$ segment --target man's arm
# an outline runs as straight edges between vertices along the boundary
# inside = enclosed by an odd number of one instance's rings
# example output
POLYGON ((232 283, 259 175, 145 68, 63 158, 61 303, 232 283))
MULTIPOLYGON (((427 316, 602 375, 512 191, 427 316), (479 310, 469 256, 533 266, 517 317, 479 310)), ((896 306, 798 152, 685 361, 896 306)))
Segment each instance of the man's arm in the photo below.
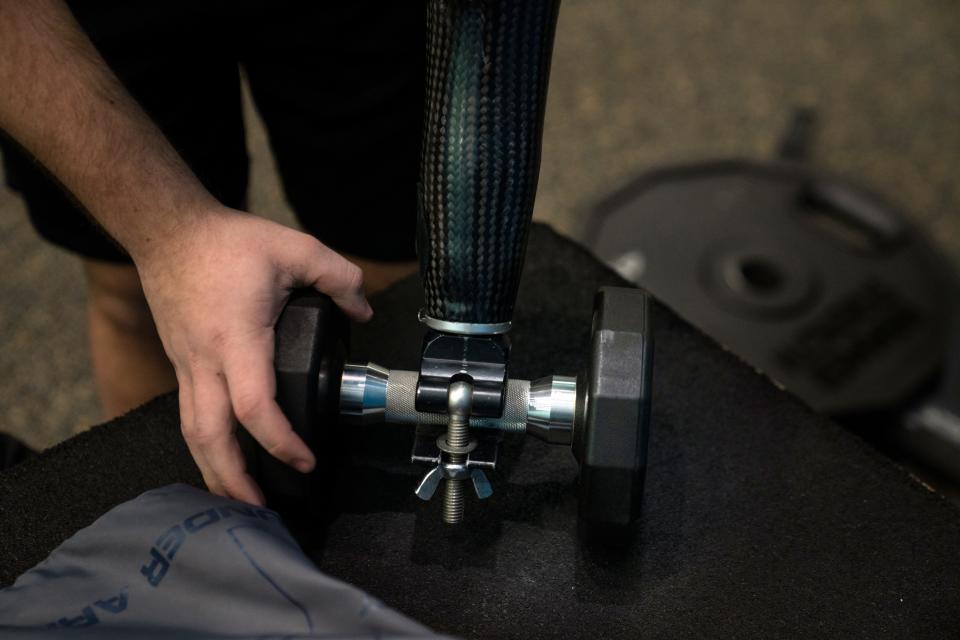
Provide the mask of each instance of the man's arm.
POLYGON ((148 251, 151 243, 203 215, 203 211, 218 206, 104 63, 61 0, 0 0, 0 126, 35 156, 133 256, 148 251))
POLYGON ((313 454, 294 433, 274 400, 273 327, 291 288, 309 285, 330 295, 348 315, 362 321, 373 315, 363 294, 361 270, 308 235, 223 206, 211 196, 106 65, 61 0, 0 0, 0 126, 39 160, 133 258, 165 348, 175 368, 180 387, 181 429, 211 491, 260 504, 263 496, 247 473, 233 432, 234 416, 276 457, 305 472, 315 465, 313 454))

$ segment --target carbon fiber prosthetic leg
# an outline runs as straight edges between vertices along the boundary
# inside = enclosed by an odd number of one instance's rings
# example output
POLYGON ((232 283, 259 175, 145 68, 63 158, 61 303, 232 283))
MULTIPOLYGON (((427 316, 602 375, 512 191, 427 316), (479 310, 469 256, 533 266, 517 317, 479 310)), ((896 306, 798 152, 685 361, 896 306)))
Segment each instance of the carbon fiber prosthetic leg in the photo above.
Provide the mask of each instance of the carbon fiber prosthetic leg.
POLYGON ((503 332, 508 328, 514 306, 538 180, 546 92, 559 0, 428 0, 428 24, 426 106, 420 177, 420 261, 425 290, 424 321, 434 329, 469 333, 503 332))
POLYGON ((418 251, 426 298, 420 319, 430 328, 424 341, 416 394, 416 412, 447 414, 446 435, 419 430, 413 459, 435 464, 416 493, 427 500, 444 479, 444 520, 452 524, 463 519, 464 483, 471 479, 481 499, 492 492, 483 471, 496 463, 496 445, 469 437, 472 418, 501 419, 508 387, 509 331, 522 268, 538 179, 547 82, 559 0, 427 0, 426 102, 420 176, 418 251))

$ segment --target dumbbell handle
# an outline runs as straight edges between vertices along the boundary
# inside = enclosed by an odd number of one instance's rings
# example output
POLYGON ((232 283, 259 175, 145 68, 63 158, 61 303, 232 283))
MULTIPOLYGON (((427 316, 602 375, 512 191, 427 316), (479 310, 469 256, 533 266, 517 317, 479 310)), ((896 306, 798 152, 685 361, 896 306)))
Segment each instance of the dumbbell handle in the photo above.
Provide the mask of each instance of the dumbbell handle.
MULTIPOLYGON (((340 415, 348 421, 365 424, 376 423, 446 425, 449 418, 446 414, 422 412, 415 410, 415 396, 419 372, 403 370, 389 370, 373 363, 345 365, 340 390, 340 415)), ((571 442, 576 407, 577 389, 577 378, 562 376, 548 376, 532 381, 512 379, 508 381, 502 416, 498 418, 470 418, 470 427, 498 429, 507 432, 525 432, 550 443, 567 444, 571 442)))

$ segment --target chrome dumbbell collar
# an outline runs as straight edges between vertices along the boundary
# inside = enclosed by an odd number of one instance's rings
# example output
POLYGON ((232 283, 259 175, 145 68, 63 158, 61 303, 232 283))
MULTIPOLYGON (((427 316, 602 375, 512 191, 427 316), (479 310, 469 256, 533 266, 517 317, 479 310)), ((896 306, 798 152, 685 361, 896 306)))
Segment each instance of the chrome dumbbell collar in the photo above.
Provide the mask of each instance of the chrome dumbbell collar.
POLYGON ((388 383, 390 370, 371 362, 364 365, 347 363, 344 367, 340 390, 340 414, 357 423, 369 424, 383 421, 385 416, 388 383))

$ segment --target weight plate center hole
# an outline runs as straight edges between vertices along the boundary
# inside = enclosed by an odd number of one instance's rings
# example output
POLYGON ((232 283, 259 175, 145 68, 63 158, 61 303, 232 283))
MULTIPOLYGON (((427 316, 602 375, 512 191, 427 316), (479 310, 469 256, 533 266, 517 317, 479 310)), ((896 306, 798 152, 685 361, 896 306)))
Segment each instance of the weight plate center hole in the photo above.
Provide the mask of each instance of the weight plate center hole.
POLYGON ((739 265, 740 272, 744 286, 752 292, 759 295, 774 295, 783 289, 786 279, 784 272, 777 264, 766 258, 759 256, 750 256, 742 259, 739 265))

